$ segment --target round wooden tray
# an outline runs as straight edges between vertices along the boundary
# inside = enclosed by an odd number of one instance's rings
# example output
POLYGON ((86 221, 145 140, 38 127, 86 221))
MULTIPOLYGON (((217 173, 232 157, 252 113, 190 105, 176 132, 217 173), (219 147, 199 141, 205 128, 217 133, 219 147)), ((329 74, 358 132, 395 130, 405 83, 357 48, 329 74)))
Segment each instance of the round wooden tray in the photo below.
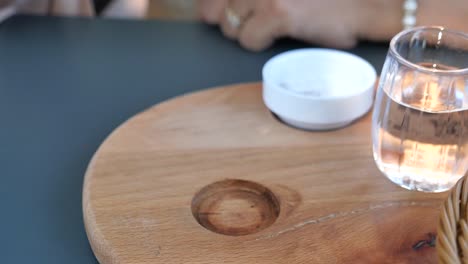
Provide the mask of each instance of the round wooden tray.
POLYGON ((447 194, 428 194, 404 190, 387 180, 377 169, 372 158, 370 128, 370 114, 346 128, 325 132, 309 132, 292 128, 279 122, 262 103, 260 84, 245 84, 194 93, 162 103, 132 118, 117 129, 106 139, 93 158, 86 174, 83 195, 83 207, 86 230, 94 252, 101 263, 369 263, 437 263, 436 253, 433 247, 440 206, 447 194))

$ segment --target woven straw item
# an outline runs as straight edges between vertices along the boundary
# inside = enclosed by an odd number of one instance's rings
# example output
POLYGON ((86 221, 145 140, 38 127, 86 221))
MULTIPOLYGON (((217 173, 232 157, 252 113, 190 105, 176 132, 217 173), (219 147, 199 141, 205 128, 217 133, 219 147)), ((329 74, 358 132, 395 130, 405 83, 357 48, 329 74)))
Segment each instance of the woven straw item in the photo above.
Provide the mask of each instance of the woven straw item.
POLYGON ((467 205, 468 193, 468 181, 467 177, 465 177, 457 183, 452 190, 449 196, 445 202, 440 217, 438 227, 437 250, 439 259, 439 263, 449 264, 468 263, 468 227, 467 223, 468 215, 467 205))

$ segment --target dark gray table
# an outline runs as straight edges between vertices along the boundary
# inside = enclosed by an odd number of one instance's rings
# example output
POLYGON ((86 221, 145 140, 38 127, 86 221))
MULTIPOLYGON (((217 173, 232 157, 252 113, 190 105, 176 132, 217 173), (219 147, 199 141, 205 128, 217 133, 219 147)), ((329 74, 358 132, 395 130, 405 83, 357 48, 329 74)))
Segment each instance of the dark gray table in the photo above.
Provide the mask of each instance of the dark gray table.
MULTIPOLYGON (((268 58, 284 50, 302 47, 306 45, 290 41, 283 41, 270 50, 256 54, 245 51, 232 42, 223 38, 216 28, 196 23, 115 21, 17 16, 0 25, 0 236, 0 263, 96 263, 88 243, 82 221, 81 198, 83 176, 88 163, 94 152, 107 135, 122 122, 143 109, 169 98, 188 92, 218 85, 261 80, 261 67, 268 58)), ((370 61, 380 73, 387 48, 385 44, 363 44, 352 51, 370 61)))

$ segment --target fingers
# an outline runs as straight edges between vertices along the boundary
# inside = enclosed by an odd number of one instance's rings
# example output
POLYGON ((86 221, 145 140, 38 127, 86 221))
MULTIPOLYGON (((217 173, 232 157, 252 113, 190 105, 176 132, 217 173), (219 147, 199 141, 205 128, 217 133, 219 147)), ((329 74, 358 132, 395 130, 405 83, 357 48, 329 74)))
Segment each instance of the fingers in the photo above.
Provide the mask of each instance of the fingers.
POLYGON ((280 19, 276 19, 268 14, 262 13, 257 13, 247 20, 243 26, 241 31, 238 37, 240 44, 245 48, 254 51, 259 51, 264 49, 272 45, 276 38, 280 37, 285 34, 284 29, 284 23, 283 25, 280 19))
POLYGON ((221 19, 222 16, 227 5, 228 0, 198 0, 197 3, 197 8, 198 16, 205 22, 211 24, 216 24, 220 23, 221 19))
POLYGON ((284 17, 288 16, 281 1, 275 0, 198 0, 199 13, 201 17, 205 22, 219 25, 224 35, 228 38, 233 39, 237 39, 243 47, 254 51, 258 51, 264 49, 273 43, 275 39, 286 34, 285 29, 284 17))
POLYGON ((226 37, 238 40, 243 47, 255 51, 263 50, 272 44, 277 38, 285 36, 331 47, 348 48, 356 45, 358 39, 354 24, 355 16, 342 11, 347 8, 359 8, 347 1, 341 0, 318 1, 304 0, 289 1, 285 0, 198 0, 202 18, 209 23, 219 24, 222 31, 226 37), (347 6, 338 9, 337 6, 343 6, 346 2, 347 6))
POLYGON ((255 6, 255 1, 249 0, 230 0, 223 13, 221 17, 220 25, 221 29, 225 36, 231 39, 236 39, 244 23, 249 19, 250 15, 254 10, 255 6))

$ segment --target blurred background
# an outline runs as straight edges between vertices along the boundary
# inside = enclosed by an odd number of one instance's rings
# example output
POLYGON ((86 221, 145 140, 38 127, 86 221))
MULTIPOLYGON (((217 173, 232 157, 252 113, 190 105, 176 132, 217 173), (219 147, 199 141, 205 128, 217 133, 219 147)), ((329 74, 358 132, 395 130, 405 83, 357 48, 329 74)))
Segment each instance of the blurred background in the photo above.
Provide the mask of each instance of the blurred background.
POLYGON ((184 20, 192 20, 196 19, 196 12, 195 5, 196 0, 150 0, 149 3, 147 18, 154 19, 184 20))

